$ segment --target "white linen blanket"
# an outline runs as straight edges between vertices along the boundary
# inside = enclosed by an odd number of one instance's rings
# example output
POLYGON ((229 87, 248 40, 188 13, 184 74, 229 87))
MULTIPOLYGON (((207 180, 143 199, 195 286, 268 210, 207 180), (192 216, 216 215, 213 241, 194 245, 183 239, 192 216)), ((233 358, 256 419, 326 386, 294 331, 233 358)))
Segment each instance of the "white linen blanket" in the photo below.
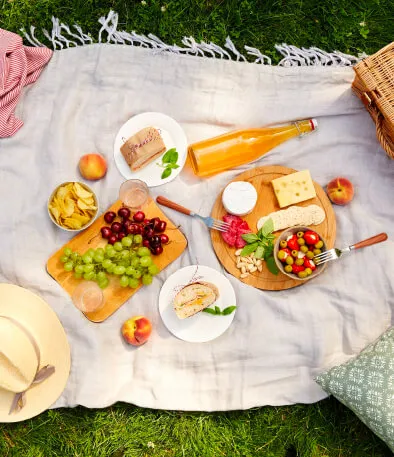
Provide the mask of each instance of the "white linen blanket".
POLYGON ((388 159, 376 140, 373 123, 360 102, 351 92, 352 68, 326 67, 284 68, 155 52, 151 50, 118 45, 92 45, 56 52, 37 83, 26 89, 16 112, 25 124, 13 138, 0 140, 0 281, 18 284, 42 296, 56 311, 66 330, 72 350, 72 369, 66 389, 53 407, 82 405, 97 408, 121 401, 152 408, 188 410, 234 410, 258 406, 315 402, 327 396, 312 379, 320 371, 352 357, 393 323, 394 298, 394 249, 393 206, 394 162, 388 159), (47 258, 71 237, 52 225, 46 210, 47 199, 56 185, 67 180, 80 179, 76 167, 80 156, 95 150, 108 158, 109 170, 105 179, 91 184, 97 193, 103 210, 117 198, 118 188, 123 180, 113 161, 113 143, 118 129, 130 116, 147 111, 163 112, 180 122, 190 142, 238 128, 317 117, 320 129, 312 135, 285 143, 255 163, 201 181, 183 172, 171 183, 152 190, 152 196, 162 194, 207 216, 220 190, 240 172, 254 166, 278 164, 298 169, 310 169, 314 180, 323 185, 338 175, 345 175, 355 184, 355 199, 349 206, 335 208, 337 220, 337 246, 342 247, 383 231, 390 236, 386 243, 355 252, 340 261, 330 264, 324 274, 302 287, 279 292, 262 291, 243 284, 223 270, 213 251, 208 230, 198 221, 167 209, 166 214, 181 226, 189 241, 188 250, 156 278, 151 286, 142 289, 102 324, 90 323, 72 304, 70 297, 45 271, 47 258), (235 289, 239 307, 232 325, 221 337, 209 343, 193 344, 176 339, 165 329, 158 312, 158 293, 166 278, 181 267, 198 263, 224 271, 235 289), (119 333, 125 319, 137 314, 143 314, 153 321, 154 330, 149 342, 137 349, 125 345, 119 333))

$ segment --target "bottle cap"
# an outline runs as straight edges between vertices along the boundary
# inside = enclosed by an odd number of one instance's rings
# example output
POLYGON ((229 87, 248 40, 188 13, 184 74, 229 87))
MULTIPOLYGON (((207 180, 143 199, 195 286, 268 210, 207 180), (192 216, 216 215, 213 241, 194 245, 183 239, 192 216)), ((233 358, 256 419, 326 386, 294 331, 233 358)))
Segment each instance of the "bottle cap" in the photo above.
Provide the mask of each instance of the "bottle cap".
POLYGON ((318 124, 317 120, 313 118, 314 119, 311 119, 309 120, 312 128, 312 131, 315 130, 319 129, 318 128, 318 124))

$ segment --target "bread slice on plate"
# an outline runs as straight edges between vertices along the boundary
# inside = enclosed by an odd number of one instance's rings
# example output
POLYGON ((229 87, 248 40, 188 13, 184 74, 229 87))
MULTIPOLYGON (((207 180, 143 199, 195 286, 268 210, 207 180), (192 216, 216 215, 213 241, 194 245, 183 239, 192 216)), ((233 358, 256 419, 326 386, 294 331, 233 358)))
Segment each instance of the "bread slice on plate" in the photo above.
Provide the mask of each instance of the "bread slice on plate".
POLYGON ((180 291, 176 295, 173 302, 175 313, 179 319, 184 319, 192 316, 206 308, 215 302, 219 296, 219 290, 214 284, 207 282, 199 281, 186 286, 180 291))
POLYGON ((123 145, 120 150, 127 163, 132 171, 137 171, 150 163, 161 155, 166 149, 165 145, 159 131, 153 127, 148 127, 141 130, 128 139, 123 145))

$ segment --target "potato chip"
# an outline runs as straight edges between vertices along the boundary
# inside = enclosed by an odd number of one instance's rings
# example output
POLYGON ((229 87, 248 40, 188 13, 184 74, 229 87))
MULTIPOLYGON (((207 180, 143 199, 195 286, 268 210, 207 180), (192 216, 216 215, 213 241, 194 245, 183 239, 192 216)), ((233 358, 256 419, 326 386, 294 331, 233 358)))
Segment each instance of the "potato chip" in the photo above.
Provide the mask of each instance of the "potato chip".
POLYGON ((77 205, 81 210, 96 210, 97 208, 93 205, 88 205, 84 203, 80 198, 79 200, 78 198, 77 205))
POLYGON ((59 221, 60 217, 60 213, 59 209, 55 206, 49 206, 50 211, 58 224, 60 223, 59 221))
POLYGON ((79 183, 74 183, 74 189, 79 198, 85 198, 83 199, 89 198, 93 198, 93 194, 84 189, 79 183))
POLYGON ((69 228, 74 229, 79 229, 82 227, 82 223, 79 221, 73 218, 65 218, 63 224, 64 225, 69 228))
POLYGON ((75 206, 74 202, 70 197, 66 197, 65 201, 64 202, 64 215, 65 216, 61 215, 66 218, 72 216, 75 210, 75 206))
POLYGON ((88 223, 90 220, 92 216, 91 215, 87 216, 80 214, 78 214, 74 213, 72 217, 73 219, 81 222, 82 226, 88 223))

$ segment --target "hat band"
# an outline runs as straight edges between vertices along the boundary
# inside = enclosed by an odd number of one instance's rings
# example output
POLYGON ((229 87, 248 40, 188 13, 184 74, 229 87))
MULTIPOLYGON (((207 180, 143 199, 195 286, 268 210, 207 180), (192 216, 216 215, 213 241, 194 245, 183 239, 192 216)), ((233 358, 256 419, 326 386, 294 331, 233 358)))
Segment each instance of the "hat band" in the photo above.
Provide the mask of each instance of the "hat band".
POLYGON ((55 367, 52 365, 47 365, 40 369, 41 356, 39 347, 33 335, 22 325, 16 320, 8 316, 4 316, 0 315, 0 318, 8 319, 10 321, 25 333, 32 345, 36 354, 37 360, 37 367, 35 376, 31 384, 25 391, 21 392, 15 394, 9 411, 9 415, 14 412, 18 412, 24 407, 26 403, 26 399, 25 394, 27 390, 31 388, 34 384, 39 384, 50 376, 55 372, 55 367))

